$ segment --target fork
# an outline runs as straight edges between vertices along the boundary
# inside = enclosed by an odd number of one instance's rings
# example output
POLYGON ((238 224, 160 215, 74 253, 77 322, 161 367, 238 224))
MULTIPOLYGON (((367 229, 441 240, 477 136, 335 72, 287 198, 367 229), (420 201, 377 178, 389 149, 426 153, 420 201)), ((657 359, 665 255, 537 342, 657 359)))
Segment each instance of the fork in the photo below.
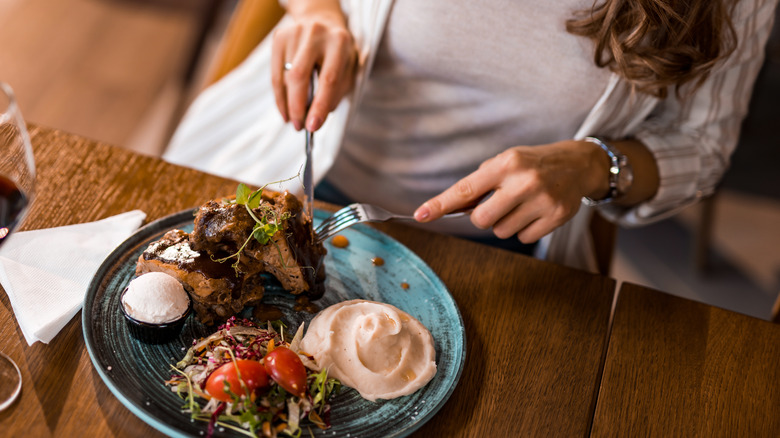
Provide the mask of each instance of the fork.
MULTIPOLYGON (((362 222, 384 222, 392 219, 399 220, 414 220, 413 216, 396 214, 374 205, 358 203, 353 203, 339 210, 325 220, 315 229, 315 233, 317 240, 321 242, 345 229, 362 222)), ((474 207, 445 215, 441 218, 451 218, 463 216, 469 214, 474 207)))

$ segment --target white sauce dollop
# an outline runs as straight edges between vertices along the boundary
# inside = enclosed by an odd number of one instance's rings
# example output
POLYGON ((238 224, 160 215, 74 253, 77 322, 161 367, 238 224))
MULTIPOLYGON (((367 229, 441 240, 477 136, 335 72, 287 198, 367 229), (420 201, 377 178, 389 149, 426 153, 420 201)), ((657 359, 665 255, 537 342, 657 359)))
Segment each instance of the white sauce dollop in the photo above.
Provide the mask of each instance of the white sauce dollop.
POLYGON ((302 351, 314 357, 319 370, 327 368, 329 376, 339 379, 344 385, 354 388, 367 400, 390 399, 410 394, 427 384, 436 373, 435 353, 432 336, 425 326, 408 314, 389 304, 363 300, 352 300, 336 304, 325 309, 313 319, 300 345, 302 351))
POLYGON ((171 322, 180 318, 187 310, 189 306, 189 296, 177 279, 167 274, 159 272, 149 272, 134 279, 129 283, 127 291, 122 295, 122 304, 126 312, 133 318, 140 321, 156 324, 171 322))

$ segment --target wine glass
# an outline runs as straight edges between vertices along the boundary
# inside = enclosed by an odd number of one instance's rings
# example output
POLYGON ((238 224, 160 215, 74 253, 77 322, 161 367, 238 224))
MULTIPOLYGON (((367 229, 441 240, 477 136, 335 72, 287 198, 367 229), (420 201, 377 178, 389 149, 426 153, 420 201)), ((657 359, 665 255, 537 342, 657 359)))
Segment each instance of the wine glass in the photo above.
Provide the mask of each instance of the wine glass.
MULTIPOLYGON (((12 89, 8 84, 0 82, 0 246, 7 239, 8 235, 18 228, 26 215, 29 205, 34 197, 35 175, 34 159, 28 133, 12 89)), ((21 374, 17 365, 4 352, 0 351, 0 412, 12 404, 21 391, 21 374)))

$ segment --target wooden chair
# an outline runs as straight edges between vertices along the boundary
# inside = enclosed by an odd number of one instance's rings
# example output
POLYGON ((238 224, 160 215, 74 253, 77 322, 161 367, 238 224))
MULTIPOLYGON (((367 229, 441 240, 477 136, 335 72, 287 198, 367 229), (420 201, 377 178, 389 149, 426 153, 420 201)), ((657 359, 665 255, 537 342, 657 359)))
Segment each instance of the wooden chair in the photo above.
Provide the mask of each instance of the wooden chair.
POLYGON ((286 11, 279 5, 278 0, 240 0, 236 6, 220 43, 207 79, 207 84, 213 83, 238 66, 269 33, 284 15, 286 11))

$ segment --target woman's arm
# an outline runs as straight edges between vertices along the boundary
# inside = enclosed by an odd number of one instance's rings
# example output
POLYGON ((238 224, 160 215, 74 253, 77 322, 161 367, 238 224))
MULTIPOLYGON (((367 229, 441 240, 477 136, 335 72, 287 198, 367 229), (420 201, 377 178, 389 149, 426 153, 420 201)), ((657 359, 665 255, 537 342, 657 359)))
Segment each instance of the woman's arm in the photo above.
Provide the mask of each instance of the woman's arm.
MULTIPOLYGON (((600 199, 606 197, 609 190, 609 168, 611 163, 607 153, 597 145, 588 141, 569 140, 546 145, 514 147, 483 163, 478 169, 439 195, 424 203, 415 213, 415 218, 423 223, 435 220, 449 212, 468 207, 491 193, 489 199, 477 206, 471 214, 471 222, 480 229, 492 228, 497 237, 506 238, 516 235, 523 242, 528 243, 536 241, 573 217, 580 207, 582 198, 600 199)), ((652 155, 637 139, 609 142, 626 156, 633 169, 634 181, 628 192, 615 203, 629 206, 651 199, 658 187, 658 172, 652 155)))
POLYGON ((656 194, 659 186, 659 176, 657 164, 653 155, 641 141, 634 139, 628 139, 619 141, 611 141, 609 142, 628 158, 628 162, 631 166, 634 178, 631 188, 620 198, 615 200, 614 204, 624 207, 631 207, 650 199, 656 194))

